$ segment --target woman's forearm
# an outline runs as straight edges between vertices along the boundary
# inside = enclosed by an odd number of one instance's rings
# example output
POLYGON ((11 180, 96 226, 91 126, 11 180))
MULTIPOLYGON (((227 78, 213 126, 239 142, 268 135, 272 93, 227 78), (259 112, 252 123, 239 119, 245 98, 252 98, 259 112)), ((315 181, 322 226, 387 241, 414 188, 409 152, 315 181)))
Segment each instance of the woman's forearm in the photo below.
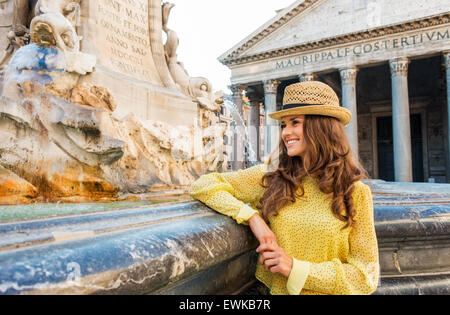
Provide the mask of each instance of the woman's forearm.
POLYGON ((263 244, 277 244, 277 240, 275 235, 267 224, 262 217, 258 214, 253 214, 255 215, 251 216, 249 220, 247 221, 253 233, 260 243, 260 245, 263 244))

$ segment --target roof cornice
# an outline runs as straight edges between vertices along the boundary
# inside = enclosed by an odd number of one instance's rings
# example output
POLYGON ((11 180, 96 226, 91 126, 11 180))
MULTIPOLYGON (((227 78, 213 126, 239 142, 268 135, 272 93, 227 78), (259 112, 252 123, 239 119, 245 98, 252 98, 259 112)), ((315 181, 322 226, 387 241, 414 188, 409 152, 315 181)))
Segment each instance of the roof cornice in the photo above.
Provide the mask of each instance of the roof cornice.
MULTIPOLYGON (((270 51, 242 57, 236 57, 244 50, 252 46, 248 46, 244 49, 242 45, 239 51, 235 49, 235 53, 229 55, 220 61, 227 66, 237 65, 261 60, 269 58, 280 57, 311 50, 317 49, 359 41, 371 38, 375 38, 398 33, 445 24, 450 22, 450 12, 446 12, 441 14, 404 22, 397 24, 393 24, 358 32, 344 34, 339 36, 331 37, 315 41, 306 42, 298 45, 277 49, 270 51)), ((258 36, 264 33, 263 37, 274 31, 273 30, 267 33, 261 31, 258 36)), ((259 36, 258 41, 261 39, 259 36)), ((251 45, 254 45, 254 41, 251 45)), ((297 12, 294 16, 298 14, 297 12)))

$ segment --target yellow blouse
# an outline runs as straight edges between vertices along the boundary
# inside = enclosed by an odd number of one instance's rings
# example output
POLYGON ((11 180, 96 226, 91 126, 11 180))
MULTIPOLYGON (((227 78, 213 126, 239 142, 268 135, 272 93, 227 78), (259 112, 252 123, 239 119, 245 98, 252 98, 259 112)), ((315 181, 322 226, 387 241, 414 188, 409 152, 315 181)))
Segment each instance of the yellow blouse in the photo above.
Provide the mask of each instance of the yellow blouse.
MULTIPOLYGON (((331 210, 331 199, 319 189, 316 180, 308 177, 303 180, 304 196, 281 209, 278 215, 270 217, 270 227, 276 236, 279 245, 289 256, 293 257, 293 266, 289 278, 267 271, 258 263, 256 271, 256 278, 267 286, 272 294, 371 294, 377 289, 379 272, 378 246, 374 226, 372 194, 369 187, 360 181, 356 182, 353 194, 353 202, 356 212, 353 225, 349 228, 341 230, 345 223, 334 216, 331 210)), ((262 164, 243 170, 225 173, 212 173, 202 176, 192 184, 190 191, 192 197, 201 201, 213 209, 234 219, 241 224, 247 224, 246 220, 259 211, 254 210, 265 189, 260 185, 263 174, 267 171, 267 164, 262 164)))

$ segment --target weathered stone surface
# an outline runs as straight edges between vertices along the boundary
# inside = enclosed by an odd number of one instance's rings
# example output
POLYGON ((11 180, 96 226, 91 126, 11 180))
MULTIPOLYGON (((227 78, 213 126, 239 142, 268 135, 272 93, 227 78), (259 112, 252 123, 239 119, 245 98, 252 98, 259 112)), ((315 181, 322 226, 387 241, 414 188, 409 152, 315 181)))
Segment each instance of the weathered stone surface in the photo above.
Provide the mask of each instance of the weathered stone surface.
POLYGON ((31 184, 25 180, 21 178, 12 172, 0 166, 0 204, 23 204, 30 203, 33 199, 37 197, 37 189, 31 184))
POLYGON ((109 92, 103 87, 92 86, 88 86, 85 84, 79 84, 74 87, 72 91, 71 97, 71 101, 75 104, 83 105, 87 105, 98 108, 102 108, 108 110, 112 112, 116 109, 117 105, 109 92))
MULTIPOLYGON (((256 240, 248 227, 236 224, 234 220, 213 211, 198 202, 185 202, 146 207, 138 207, 86 215, 4 223, 0 225, 0 294, 118 294, 222 294, 238 293, 254 280, 256 240)), ((450 286, 450 219, 450 190, 447 184, 406 185, 377 181, 370 183, 374 194, 375 224, 380 253, 381 277, 376 294, 448 294, 450 286)))
POLYGON ((238 225, 232 220, 209 210, 196 202, 161 205, 157 207, 146 207, 96 214, 17 223, 3 224, 0 228, 1 239, 0 244, 0 293, 5 294, 147 294, 196 293, 212 294, 220 291, 235 290, 246 283, 254 273, 246 267, 252 260, 247 252, 257 246, 248 228, 238 225), (209 276, 213 275, 217 276, 213 282, 209 276), (186 284, 191 283, 197 283, 192 286, 186 284), (12 248, 19 247, 18 251, 12 248), (17 231, 28 232, 24 234, 17 231))
POLYGON ((379 181, 369 181, 374 197, 376 231, 378 239, 381 270, 380 286, 375 294, 450 294, 450 221, 449 217, 450 209, 450 184, 399 183, 379 181))
POLYGON ((450 278, 448 273, 441 274, 437 273, 437 274, 424 275, 404 277, 391 277, 393 278, 386 277, 382 279, 382 283, 378 290, 375 293, 375 295, 450 295, 450 278))
POLYGON ((72 167, 54 173, 49 176, 45 177, 34 176, 33 181, 39 188, 39 192, 46 202, 76 202, 99 201, 107 201, 116 200, 118 197, 119 188, 116 186, 102 179, 98 171, 94 168, 82 167, 72 167))

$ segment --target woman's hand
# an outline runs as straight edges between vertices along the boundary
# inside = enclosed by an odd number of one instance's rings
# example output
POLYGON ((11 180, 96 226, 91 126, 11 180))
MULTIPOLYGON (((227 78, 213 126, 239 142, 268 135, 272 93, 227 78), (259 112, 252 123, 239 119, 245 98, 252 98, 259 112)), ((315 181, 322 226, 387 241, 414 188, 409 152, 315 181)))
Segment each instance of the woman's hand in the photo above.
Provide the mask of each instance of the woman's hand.
POLYGON ((258 247, 256 251, 261 254, 259 259, 259 263, 264 265, 266 270, 275 273, 279 273, 285 277, 288 278, 292 269, 293 261, 292 257, 288 256, 283 249, 277 245, 269 244, 263 244, 258 247))
POLYGON ((260 243, 260 245, 265 244, 273 244, 277 245, 277 240, 275 235, 270 228, 266 223, 261 217, 259 214, 255 214, 246 222, 248 222, 251 229, 253 233, 260 243))
POLYGON ((250 227, 253 233, 260 243, 260 245, 256 251, 261 254, 259 260, 260 263, 265 265, 265 269, 273 273, 279 273, 288 278, 291 271, 293 262, 291 257, 287 255, 283 249, 278 246, 277 240, 275 235, 263 219, 258 214, 254 214, 248 221, 250 227))

